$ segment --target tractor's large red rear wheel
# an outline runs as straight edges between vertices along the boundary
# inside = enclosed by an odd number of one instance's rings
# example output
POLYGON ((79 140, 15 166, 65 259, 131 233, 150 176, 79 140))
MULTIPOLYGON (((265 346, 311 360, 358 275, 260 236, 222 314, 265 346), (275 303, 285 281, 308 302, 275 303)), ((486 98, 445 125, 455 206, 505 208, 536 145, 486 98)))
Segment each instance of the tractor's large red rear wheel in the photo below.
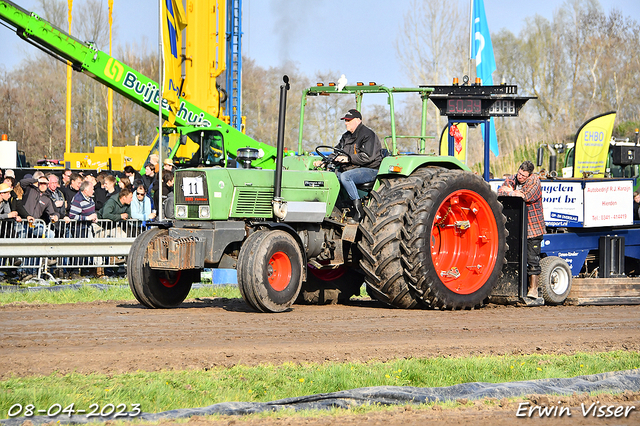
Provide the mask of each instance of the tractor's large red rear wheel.
POLYGON ((490 294, 500 276, 506 249, 506 219, 502 213, 502 207, 487 183, 471 172, 443 171, 421 190, 407 212, 407 231, 404 235, 406 249, 405 258, 405 272, 417 297, 434 307, 446 309, 468 309, 481 305, 490 294))

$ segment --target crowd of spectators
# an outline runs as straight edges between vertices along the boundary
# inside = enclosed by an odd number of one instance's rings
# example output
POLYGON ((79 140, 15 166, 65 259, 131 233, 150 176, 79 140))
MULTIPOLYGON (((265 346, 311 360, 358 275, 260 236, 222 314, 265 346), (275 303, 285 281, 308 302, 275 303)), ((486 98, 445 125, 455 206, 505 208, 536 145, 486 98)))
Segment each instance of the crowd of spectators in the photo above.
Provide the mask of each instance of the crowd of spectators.
POLYGON ((102 171, 98 172, 85 171, 79 172, 66 169, 60 174, 38 170, 17 181, 14 169, 0 170, 0 232, 2 237, 18 238, 29 237, 63 237, 87 238, 98 235, 96 222, 101 219, 119 222, 136 219, 142 222, 156 221, 158 203, 163 202, 170 210, 168 217, 172 219, 173 205, 172 201, 173 163, 168 159, 162 169, 163 187, 162 200, 159 199, 159 175, 153 167, 146 167, 143 175, 130 166, 125 167, 124 173, 102 171))

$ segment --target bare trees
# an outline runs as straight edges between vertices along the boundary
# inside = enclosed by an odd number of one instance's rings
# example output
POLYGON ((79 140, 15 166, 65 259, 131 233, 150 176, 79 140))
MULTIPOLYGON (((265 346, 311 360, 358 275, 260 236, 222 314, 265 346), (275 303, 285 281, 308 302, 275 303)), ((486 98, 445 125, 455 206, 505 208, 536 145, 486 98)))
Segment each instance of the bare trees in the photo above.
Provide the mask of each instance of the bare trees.
POLYGON ((468 47, 468 16, 457 4, 446 0, 412 0, 404 18, 404 24, 396 41, 396 46, 400 60, 408 75, 415 84, 449 84, 454 76, 460 76, 466 67, 466 59, 468 47))
MULTIPOLYGON (((518 85, 520 92, 537 96, 537 100, 529 103, 522 113, 520 120, 497 120, 498 137, 502 152, 509 152, 527 142, 557 142, 571 138, 582 122, 592 116, 612 110, 618 111, 618 122, 640 121, 640 90, 637 83, 640 72, 640 27, 637 22, 615 10, 608 15, 603 12, 597 0, 569 0, 556 10, 551 21, 537 15, 528 19, 519 35, 503 30, 492 35, 498 69, 494 75, 495 80, 518 85)), ((452 76, 465 74, 466 45, 468 15, 453 4, 438 0, 412 0, 410 11, 405 16, 404 27, 397 41, 398 56, 414 84, 450 84, 452 76)))
MULTIPOLYGON (((465 74, 467 61, 468 41, 468 16, 460 7, 458 3, 445 0, 411 0, 410 6, 404 16, 404 22, 395 43, 399 59, 407 76, 417 85, 434 84, 451 84, 452 78, 465 74)), ((436 110, 432 109, 434 119, 429 129, 433 136, 438 135, 445 121, 441 120, 436 110)), ((411 130, 415 134, 419 133, 417 128, 411 130)))
MULTIPOLYGON (((569 0, 557 9, 551 20, 538 16, 531 17, 517 36, 505 30, 492 34, 498 69, 493 79, 519 85, 520 93, 536 95, 539 99, 528 103, 519 120, 496 119, 501 152, 506 153, 527 142, 554 142, 568 139, 588 117, 611 110, 618 111, 618 123, 640 121, 640 89, 637 84, 640 67, 640 25, 617 10, 605 15, 596 0, 569 0)), ((13 70, 0 70, 0 129, 21 142, 21 148, 32 154, 60 157, 64 149, 64 123, 65 65, 41 54, 32 56, 13 70)), ((465 2, 450 2, 443 0, 411 0, 396 42, 399 62, 414 84, 450 84, 453 77, 468 74, 468 13, 465 2)), ((277 130, 278 92, 282 74, 289 74, 293 85, 289 95, 286 143, 288 148, 297 149, 300 91, 315 81, 337 81, 339 73, 331 71, 319 73, 316 80, 311 80, 290 64, 264 70, 249 58, 244 58, 243 77, 243 112, 247 119, 247 133, 258 140, 274 144, 277 130)), ((72 135, 72 151, 88 151, 106 142, 106 88, 87 77, 74 72, 72 135)), ((306 150, 321 143, 333 144, 344 130, 338 116, 355 105, 353 99, 346 97, 315 98, 307 106, 304 140, 306 150)), ((137 134, 141 143, 148 144, 156 133, 157 117, 117 94, 114 98, 114 146, 132 144, 137 134)), ((75 1, 73 33, 77 38, 94 42, 99 49, 106 50, 108 32, 104 0, 75 1)), ((156 54, 143 43, 131 43, 117 49, 114 56, 148 76, 157 76, 158 62, 156 54)), ((419 99, 395 104, 399 114, 396 124, 404 134, 419 135, 419 99)), ((67 5, 66 0, 39 0, 38 12, 55 25, 66 29, 67 5)), ((365 121, 383 135, 388 134, 388 116, 385 109, 364 104, 365 121)), ((431 123, 427 133, 437 139, 445 123, 430 107, 431 123)), ((411 141, 400 149, 416 150, 411 141)), ((438 150, 436 141, 429 150, 438 150)), ((475 143, 471 149, 479 149, 480 144, 475 143)))
POLYGON ((640 27, 637 22, 614 10, 607 16, 596 1, 572 0, 557 10, 551 22, 540 16, 529 19, 518 38, 506 31, 499 32, 493 40, 499 69, 508 81, 518 84, 521 89, 539 98, 525 109, 525 114, 534 114, 537 122, 537 132, 541 140, 558 142, 570 137, 587 118, 612 110, 618 111, 618 121, 637 121, 640 98, 636 84, 640 71, 640 45, 639 41, 640 27))
POLYGON ((279 67, 266 69, 259 66, 252 59, 244 57, 243 62, 243 115, 247 117, 246 128, 246 134, 259 141, 275 146, 277 134, 279 106, 279 88, 282 83, 282 78, 285 74, 290 77, 291 87, 288 93, 288 97, 285 128, 285 148, 297 150, 300 106, 299 97, 302 89, 310 84, 308 78, 299 72, 294 63, 286 63, 279 67))
MULTIPOLYGON (((19 147, 27 153, 28 161, 33 162, 44 155, 50 158, 62 158, 65 146, 65 121, 66 65, 43 53, 32 50, 33 54, 12 70, 0 73, 0 96, 5 106, 0 111, 0 132, 5 132, 20 142, 19 147)), ((72 91, 71 149, 76 152, 90 152, 97 146, 106 145, 107 133, 107 87, 80 73, 74 72, 72 91)), ((121 146, 134 143, 135 136, 140 135, 141 143, 148 144, 152 141, 157 122, 153 115, 122 96, 116 95, 114 99, 114 146, 121 146)), ((87 0, 74 6, 72 31, 73 37, 92 42, 99 50, 108 51, 109 35, 106 4, 99 0, 87 0)), ((147 50, 144 42, 117 48, 114 55, 148 76, 157 75, 158 64, 157 55, 147 50)), ((36 11, 45 19, 60 28, 67 28, 67 0, 39 0, 36 11)))

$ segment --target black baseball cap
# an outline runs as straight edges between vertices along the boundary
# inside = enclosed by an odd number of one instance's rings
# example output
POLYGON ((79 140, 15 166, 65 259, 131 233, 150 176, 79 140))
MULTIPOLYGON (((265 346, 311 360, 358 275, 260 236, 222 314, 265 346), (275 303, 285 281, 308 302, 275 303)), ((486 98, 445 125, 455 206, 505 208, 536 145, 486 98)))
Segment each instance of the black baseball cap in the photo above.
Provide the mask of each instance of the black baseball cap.
POLYGON ((349 121, 355 118, 362 119, 362 115, 361 114, 358 110, 354 109, 350 109, 341 119, 341 120, 345 120, 349 121))

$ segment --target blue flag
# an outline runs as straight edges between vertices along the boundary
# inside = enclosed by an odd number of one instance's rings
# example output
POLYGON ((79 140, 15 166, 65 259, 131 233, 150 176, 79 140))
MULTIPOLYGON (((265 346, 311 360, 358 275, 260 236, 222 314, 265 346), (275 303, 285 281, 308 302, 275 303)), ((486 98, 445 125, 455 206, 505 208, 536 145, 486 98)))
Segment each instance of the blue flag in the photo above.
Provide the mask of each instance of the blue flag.
MULTIPOLYGON (((492 44, 485 13, 483 0, 474 0, 473 5, 473 36, 474 40, 472 44, 472 56, 476 61, 476 71, 477 75, 482 81, 482 85, 493 85, 492 73, 496 70, 496 66, 492 44)), ((494 122, 490 118, 490 150, 498 157, 499 151, 494 122)))

